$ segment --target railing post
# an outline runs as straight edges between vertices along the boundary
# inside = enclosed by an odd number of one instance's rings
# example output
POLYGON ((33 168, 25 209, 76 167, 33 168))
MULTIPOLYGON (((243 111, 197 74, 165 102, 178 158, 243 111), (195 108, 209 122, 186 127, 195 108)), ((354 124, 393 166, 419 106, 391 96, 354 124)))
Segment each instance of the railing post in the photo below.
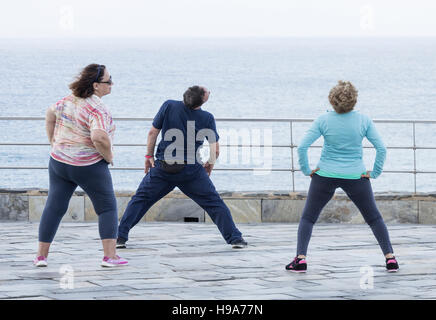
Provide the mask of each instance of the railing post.
POLYGON ((295 179, 294 174, 295 176, 294 163, 294 157, 293 152, 294 154, 293 134, 293 123, 291 119, 289 123, 290 125, 290 135, 291 153, 291 169, 292 187, 292 192, 295 192, 295 179))
POLYGON ((416 124, 417 123, 413 122, 413 145, 414 163, 414 192, 415 196, 417 192, 417 174, 416 157, 416 124))

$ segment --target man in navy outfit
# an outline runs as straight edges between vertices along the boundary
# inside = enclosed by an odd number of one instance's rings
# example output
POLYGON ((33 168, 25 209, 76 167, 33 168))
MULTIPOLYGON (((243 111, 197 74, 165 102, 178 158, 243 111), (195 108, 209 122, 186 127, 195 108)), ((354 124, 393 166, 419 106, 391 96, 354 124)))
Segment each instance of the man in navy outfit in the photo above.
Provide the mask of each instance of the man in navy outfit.
POLYGON ((136 192, 128 204, 120 223, 118 231, 117 248, 125 248, 129 232, 141 219, 153 204, 177 187, 207 212, 220 231, 225 241, 234 248, 243 248, 247 246, 240 232, 235 225, 229 209, 220 197, 209 177, 213 169, 215 161, 219 154, 219 136, 216 130, 215 120, 212 114, 200 108, 208 100, 210 93, 206 88, 198 86, 192 86, 183 94, 183 101, 168 100, 164 103, 155 117, 148 135, 147 152, 145 163, 145 175, 136 192), (209 160, 203 164, 199 158, 199 149, 203 145, 204 137, 208 139, 211 151, 209 160), (162 130, 162 139, 158 145, 156 155, 153 155, 157 138, 162 130))

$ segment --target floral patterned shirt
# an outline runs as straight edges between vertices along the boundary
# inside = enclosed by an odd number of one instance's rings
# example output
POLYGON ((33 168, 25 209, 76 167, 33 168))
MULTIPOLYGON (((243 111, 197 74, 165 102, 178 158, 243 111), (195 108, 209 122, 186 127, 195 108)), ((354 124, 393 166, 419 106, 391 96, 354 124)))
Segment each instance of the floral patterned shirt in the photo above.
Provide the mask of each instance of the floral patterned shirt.
POLYGON ((70 165, 79 166, 87 166, 98 162, 103 159, 102 155, 97 151, 91 139, 91 130, 102 130, 107 133, 112 143, 115 129, 115 125, 112 118, 111 114, 98 96, 94 95, 85 99, 69 95, 51 106, 50 109, 56 114, 56 121, 51 152, 50 154, 53 159, 70 165))

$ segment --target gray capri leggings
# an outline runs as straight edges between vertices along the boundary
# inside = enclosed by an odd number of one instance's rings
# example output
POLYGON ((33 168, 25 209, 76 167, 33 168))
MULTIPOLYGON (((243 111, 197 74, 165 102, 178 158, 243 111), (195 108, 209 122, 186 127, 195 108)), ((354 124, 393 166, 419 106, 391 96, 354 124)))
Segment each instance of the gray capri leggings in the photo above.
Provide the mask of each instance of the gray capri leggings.
POLYGON ((324 207, 334 195, 336 188, 341 187, 348 196, 359 209, 365 220, 372 230, 384 254, 393 253, 393 251, 389 237, 388 231, 381 215, 376 205, 370 182, 368 178, 354 179, 345 179, 322 177, 314 173, 310 186, 307 199, 298 228, 298 234, 297 255, 306 255, 308 246, 311 236, 313 227, 324 207))
POLYGON ((48 198, 40 221, 39 230, 39 241, 51 243, 54 238, 61 220, 67 211, 69 202, 75 190, 79 185, 87 194, 91 200, 98 217, 99 232, 101 239, 117 239, 118 220, 116 200, 113 188, 112 180, 110 172, 108 168, 108 164, 104 159, 90 166, 74 166, 63 163, 50 158, 49 167, 49 187, 48 198))

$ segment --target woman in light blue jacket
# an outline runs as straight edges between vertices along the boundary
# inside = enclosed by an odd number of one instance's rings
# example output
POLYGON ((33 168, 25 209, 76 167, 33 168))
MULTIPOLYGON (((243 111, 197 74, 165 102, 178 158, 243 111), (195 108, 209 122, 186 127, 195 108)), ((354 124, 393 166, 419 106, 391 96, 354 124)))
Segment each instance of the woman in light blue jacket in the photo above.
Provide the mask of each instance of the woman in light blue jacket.
POLYGON ((307 271, 306 253, 314 225, 324 207, 333 196, 338 187, 342 189, 359 209, 365 220, 371 228, 385 256, 387 271, 394 272, 400 269, 394 255, 386 226, 380 213, 377 208, 370 182, 370 178, 375 179, 381 174, 386 155, 386 149, 371 119, 353 110, 357 100, 357 89, 349 82, 339 81, 338 85, 331 89, 329 96, 329 100, 335 110, 322 115, 315 120, 298 147, 299 163, 303 173, 312 178, 306 202, 299 225, 298 233, 297 256, 285 268, 294 272, 303 272, 307 271), (309 168, 307 152, 310 145, 321 136, 325 137, 320 161, 314 171, 309 168), (372 171, 366 171, 362 158, 363 151, 362 141, 365 137, 376 147, 376 158, 372 171))

